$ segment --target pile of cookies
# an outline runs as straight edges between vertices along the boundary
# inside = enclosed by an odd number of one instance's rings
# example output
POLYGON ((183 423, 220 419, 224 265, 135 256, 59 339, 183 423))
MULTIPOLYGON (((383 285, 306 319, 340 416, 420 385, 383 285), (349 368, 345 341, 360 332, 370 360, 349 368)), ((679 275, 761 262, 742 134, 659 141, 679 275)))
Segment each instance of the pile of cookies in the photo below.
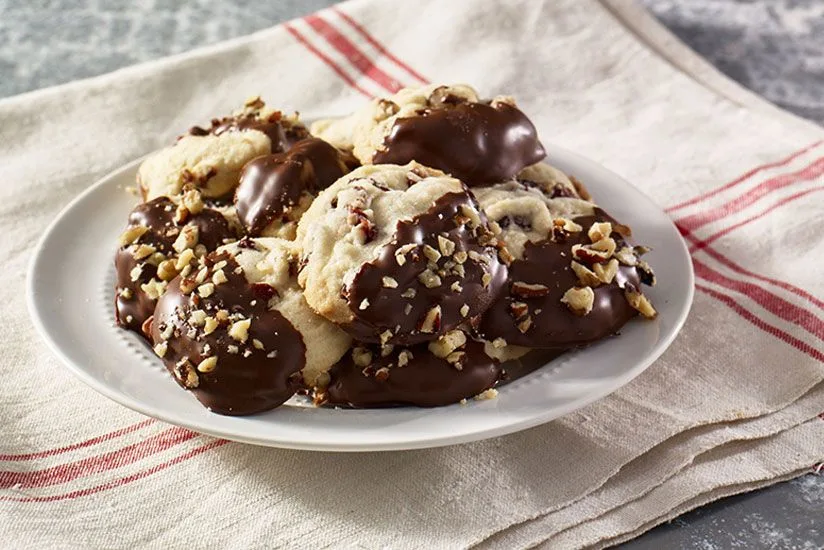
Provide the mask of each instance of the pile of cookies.
POLYGON ((116 254, 116 316, 118 324, 145 337, 176 381, 216 414, 249 415, 277 407, 297 392, 310 395, 318 405, 373 407, 397 405, 436 406, 496 395, 493 387, 508 378, 507 363, 537 349, 558 352, 583 346, 614 334, 635 315, 654 319, 656 312, 641 287, 655 284, 654 273, 642 257, 647 248, 631 244, 631 231, 597 206, 581 183, 542 161, 546 156, 533 124, 508 96, 484 100, 464 84, 403 89, 389 98, 374 100, 349 116, 304 124, 254 98, 230 116, 213 120, 208 127, 193 127, 174 144, 149 156, 138 169, 137 185, 143 200, 131 213, 116 254))

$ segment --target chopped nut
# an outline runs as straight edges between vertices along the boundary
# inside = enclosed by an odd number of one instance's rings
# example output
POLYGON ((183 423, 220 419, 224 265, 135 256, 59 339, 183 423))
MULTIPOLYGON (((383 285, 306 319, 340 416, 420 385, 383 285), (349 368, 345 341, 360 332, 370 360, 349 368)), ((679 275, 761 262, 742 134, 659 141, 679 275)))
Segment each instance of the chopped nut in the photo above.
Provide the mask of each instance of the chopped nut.
POLYGON ((656 282, 656 278, 654 273, 651 267, 646 261, 639 259, 637 262, 637 269, 639 273, 641 282, 649 286, 655 286, 656 282))
POLYGON ((456 246, 455 242, 440 235, 438 237, 438 242, 440 253, 444 256, 450 256, 454 253, 456 246))
POLYGON ((132 255, 135 260, 141 260, 148 257, 156 252, 156 247, 146 244, 140 244, 132 251, 132 255))
POLYGON ((359 310, 365 310, 369 307, 370 303, 368 299, 364 298, 361 302, 359 306, 359 310))
POLYGON ((595 243, 602 240, 607 238, 611 236, 612 230, 612 224, 609 222, 601 222, 599 223, 593 223, 587 233, 592 243, 595 243))
POLYGON ((121 247, 129 246, 140 238, 144 234, 150 229, 144 226, 133 226, 127 228, 119 237, 118 242, 121 247))
POLYGON ((152 265, 158 266, 164 261, 166 261, 166 255, 160 252, 155 252, 150 255, 146 261, 152 265))
POLYGON ((180 255, 177 259, 175 266, 176 270, 180 271, 192 261, 195 257, 194 252, 190 249, 185 249, 180 255))
POLYGON ((215 287, 213 283, 206 283, 198 286, 198 292, 202 298, 207 298, 214 293, 215 287))
POLYGON ((248 337, 248 333, 251 323, 251 319, 243 319, 232 324, 228 332, 230 337, 237 341, 242 342, 246 341, 248 337))
POLYGON ((198 227, 194 225, 188 225, 183 228, 172 246, 176 252, 181 253, 185 250, 195 248, 198 243, 199 233, 198 227))
POLYGON ((168 346, 166 342, 160 342, 153 347, 153 351, 155 352, 157 356, 163 358, 167 352, 168 346))
POLYGON ((634 252, 636 256, 642 256, 646 254, 652 250, 651 248, 643 245, 638 245, 633 247, 633 252, 634 252))
POLYGON ((554 227, 558 228, 563 231, 569 233, 576 233, 581 231, 584 229, 580 225, 567 218, 554 218, 553 223, 554 227))
POLYGON ((490 388, 481 393, 477 395, 474 399, 479 401, 495 399, 498 395, 498 390, 494 389, 495 388, 490 388))
MULTIPOLYGON (((578 278, 580 283, 584 286, 598 287, 602 281, 595 272, 582 264, 573 260, 571 263, 571 268, 578 278)), ((594 264, 595 268, 602 265, 603 264, 594 264)))
POLYGON ((509 266, 515 259, 506 246, 501 246, 498 250, 498 254, 499 258, 505 265, 509 266))
POLYGON ((418 246, 415 244, 407 244, 400 247, 395 253, 396 262, 401 266, 406 263, 406 254, 416 248, 418 246))
POLYGON ((173 335, 174 331, 174 324, 169 323, 162 327, 162 331, 161 329, 160 335, 163 340, 168 340, 173 335))
POLYGON ((381 351, 380 353, 381 357, 386 357, 390 355, 393 351, 394 350, 394 346, 390 344, 385 344, 381 346, 381 351))
POLYGON ((264 346, 262 342, 258 339, 252 339, 252 344, 255 349, 262 350, 264 349, 264 346))
POLYGON ((423 245, 423 253, 426 258, 432 262, 436 263, 440 260, 441 256, 442 256, 440 252, 433 247, 427 244, 423 245))
POLYGON ((450 287, 451 290, 458 293, 462 292, 463 288, 460 283, 459 281, 454 281, 450 287))
POLYGON ((181 225, 185 223, 188 219, 190 214, 189 210, 182 204, 179 204, 176 209, 174 215, 173 220, 177 225, 181 225))
POLYGON ((204 283, 206 280, 208 276, 208 268, 204 266, 198 272, 195 277, 195 282, 199 284, 204 283))
POLYGON ((467 340, 464 332, 456 329, 448 332, 440 337, 436 340, 432 341, 428 344, 428 348, 436 357, 445 358, 451 353, 461 348, 465 345, 467 340))
POLYGON ((529 309, 527 304, 523 302, 512 302, 509 307, 510 314, 515 320, 520 319, 529 314, 529 309))
POLYGON ((410 303, 406 303, 404 307, 404 314, 407 315, 411 312, 413 308, 411 304, 410 303))
POLYGON ((208 373, 214 371, 217 365, 218 360, 219 359, 215 356, 204 358, 197 366, 197 370, 202 373, 208 373))
POLYGON ((532 317, 528 315, 518 323, 517 327, 520 332, 524 334, 531 328, 532 324, 532 317))
POLYGON ((435 273, 429 269, 427 269, 419 274, 417 278, 423 284, 428 288, 433 288, 441 286, 441 278, 435 273))
POLYGON ((383 287, 388 288, 396 288, 398 287, 398 283, 394 278, 387 276, 383 276, 382 281, 383 287))
POLYGON ((171 280, 177 276, 177 272, 174 266, 174 262, 170 260, 165 260, 158 265, 157 272, 158 277, 163 281, 167 282, 171 280))
POLYGON ((617 233, 624 238, 630 238, 632 235, 632 231, 630 227, 626 225, 618 223, 613 224, 613 231, 617 233))
POLYGON ((613 258, 606 264, 597 263, 593 265, 594 272, 600 282, 607 284, 611 283, 617 274, 619 265, 619 261, 613 258))
POLYGON ((239 350, 238 346, 234 345, 227 345, 226 351, 230 354, 238 354, 239 350))
POLYGON ((466 317, 469 313, 470 309, 468 305, 464 303, 460 309, 460 313, 462 317, 466 317))
POLYGON ((204 206, 202 201, 201 194, 196 188, 190 188, 182 195, 182 203, 189 212, 194 215, 198 214, 203 210, 204 206))
POLYGON ((124 300, 128 300, 132 298, 133 297, 133 293, 131 289, 129 288, 122 288, 119 293, 120 297, 124 299, 124 300))
POLYGON ((595 295, 591 287, 573 287, 566 291, 561 300, 575 315, 584 316, 588 314, 593 309, 595 295))
POLYGON ((577 244, 572 246, 572 254, 575 259, 587 264, 593 264, 608 260, 611 255, 605 251, 592 249, 596 245, 583 245, 577 244))
POLYGON ((606 237, 590 245, 591 249, 606 253, 608 258, 612 256, 615 252, 616 248, 616 243, 614 239, 606 237))
POLYGON ((437 305, 428 310, 421 324, 420 331, 426 333, 433 333, 440 330, 441 320, 441 307, 437 305))
POLYGON ((550 291, 549 287, 542 284, 532 283, 528 283, 520 281, 512 282, 511 289, 512 293, 518 296, 527 298, 534 297, 539 297, 547 295, 550 291))
POLYGON ((636 256, 632 248, 624 246, 614 254, 614 257, 617 258, 620 263, 627 266, 633 267, 637 265, 638 258, 636 256))
POLYGON ((401 297, 410 299, 415 297, 416 295, 416 290, 413 288, 407 288, 401 295, 401 297))
POLYGON ((372 363, 372 352, 367 348, 361 346, 353 348, 352 353, 352 358, 355 365, 361 367, 365 367, 372 363))
POLYGON ((462 278, 466 277, 465 276, 465 269, 463 264, 459 263, 459 264, 454 266, 453 271, 455 274, 462 278))
POLYGON ((165 293, 167 283, 163 281, 159 281, 158 279, 152 278, 149 282, 141 285, 141 291, 142 289, 151 300, 156 300, 165 293))
POLYGON ((229 317, 229 313, 226 309, 222 309, 217 311, 215 315, 216 319, 220 322, 227 321, 229 317))
POLYGON ((386 330, 382 332, 379 336, 380 340, 382 344, 385 344, 392 338, 393 334, 391 330, 387 329, 386 330))
POLYGON ((485 272, 482 277, 482 284, 484 288, 487 288, 490 284, 492 280, 492 276, 489 272, 485 272))
POLYGON ((482 222, 478 212, 474 209, 465 204, 460 205, 461 214, 468 220, 470 228, 474 228, 480 226, 482 222))
POLYGON ((184 358, 175 365, 173 372, 178 381, 187 389, 192 389, 198 387, 199 383, 199 378, 191 362, 186 358, 184 358))
POLYGON ((496 338, 492 341, 492 346, 497 349, 499 349, 503 348, 507 346, 507 342, 504 338, 500 337, 496 338))
POLYGON ((451 353, 445 357, 446 361, 452 365, 458 370, 462 370, 463 366, 463 361, 466 355, 466 353, 462 351, 456 351, 451 353))
POLYGON ((204 325, 208 314, 204 311, 199 309, 195 309, 190 312, 188 320, 189 324, 193 326, 199 327, 204 325))
POLYGON ((179 284, 180 291, 184 294, 190 294, 197 286, 196 282, 190 278, 182 278, 179 284))
POLYGON ((454 259, 457 263, 461 264, 465 263, 468 258, 468 254, 467 252, 463 250, 458 250, 460 251, 455 252, 453 256, 454 259))
POLYGON ((214 317, 208 316, 204 320, 204 334, 208 335, 215 331, 219 325, 218 321, 214 317))
POLYGON ((658 315, 656 311, 649 300, 633 285, 627 284, 625 288, 625 296, 629 304, 646 318, 653 319, 658 315))
POLYGON ((212 277, 212 281, 215 285, 219 285, 227 282, 228 280, 223 269, 218 269, 214 273, 212 277))
POLYGON ((409 363, 413 358, 413 353, 408 350, 402 350, 398 355, 398 367, 403 367, 409 364, 409 363))
POLYGON ((384 381, 388 379, 390 374, 390 370, 386 367, 382 367, 378 369, 377 369, 374 376, 377 381, 384 381))

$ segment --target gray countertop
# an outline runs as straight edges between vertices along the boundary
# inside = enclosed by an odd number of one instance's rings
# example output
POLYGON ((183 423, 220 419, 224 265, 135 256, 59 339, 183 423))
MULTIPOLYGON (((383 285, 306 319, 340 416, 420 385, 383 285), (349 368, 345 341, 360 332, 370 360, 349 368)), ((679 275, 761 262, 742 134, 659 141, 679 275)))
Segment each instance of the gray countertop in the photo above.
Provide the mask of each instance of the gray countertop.
MULTIPOLYGON (((108 0, 0 0, 0 98, 89 76, 250 33, 333 4, 332 0, 279 0, 271 3, 254 0, 198 0, 187 2, 108 0)), ((786 109, 824 125, 824 0, 641 0, 667 27, 724 73, 786 109)), ((623 546, 628 549, 699 548, 704 550, 734 548, 814 549, 824 547, 824 475, 809 475, 759 491, 729 498, 684 515, 623 546)))

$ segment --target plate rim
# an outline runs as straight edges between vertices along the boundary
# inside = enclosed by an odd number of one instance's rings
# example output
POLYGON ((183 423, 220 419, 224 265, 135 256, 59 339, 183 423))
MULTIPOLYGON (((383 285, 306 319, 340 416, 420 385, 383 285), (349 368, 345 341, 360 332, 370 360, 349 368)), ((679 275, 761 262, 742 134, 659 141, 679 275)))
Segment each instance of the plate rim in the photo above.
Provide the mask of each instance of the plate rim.
POLYGON ((602 164, 553 143, 546 143, 547 149, 560 153, 575 162, 595 167, 622 184, 632 189, 667 219, 677 237, 679 256, 687 259, 685 276, 688 286, 684 304, 669 334, 661 335, 647 355, 633 366, 614 378, 614 384, 593 391, 581 398, 550 409, 545 412, 492 428, 482 428, 455 435, 447 434, 411 440, 396 439, 380 443, 297 441, 290 439, 278 439, 278 433, 267 432, 267 437, 248 435, 202 425, 196 426, 161 409, 120 392, 97 378, 69 357, 52 336, 42 317, 42 312, 37 304, 36 267, 43 262, 46 245, 55 229, 73 208, 112 180, 135 168, 146 156, 140 157, 108 173, 86 188, 61 209, 48 225, 39 239, 28 263, 25 283, 26 303, 33 325, 50 350, 71 373, 98 393, 120 405, 151 418, 207 435, 233 441, 261 446, 300 450, 332 452, 374 452, 434 448, 477 441, 519 432, 562 417, 602 399, 628 384, 658 360, 681 332, 692 308, 695 292, 694 270, 688 248, 674 222, 645 192, 602 164))

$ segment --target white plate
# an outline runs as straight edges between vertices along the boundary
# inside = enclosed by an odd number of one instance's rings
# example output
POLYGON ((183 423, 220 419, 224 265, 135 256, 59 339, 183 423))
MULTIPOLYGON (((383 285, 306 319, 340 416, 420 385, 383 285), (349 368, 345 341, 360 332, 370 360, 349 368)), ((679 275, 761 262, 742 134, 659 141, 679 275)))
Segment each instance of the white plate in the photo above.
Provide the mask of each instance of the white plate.
POLYGON ((557 359, 535 372, 500 388, 498 399, 431 409, 403 408, 371 410, 342 410, 315 408, 295 398, 274 411, 248 417, 231 417, 212 414, 172 380, 162 364, 138 337, 115 327, 113 311, 114 259, 115 243, 136 200, 123 190, 134 183, 138 160, 102 179, 68 205, 46 231, 31 262, 28 280, 28 304, 35 325, 54 352, 81 380, 112 400, 147 415, 206 434, 254 444, 298 449, 336 451, 363 451, 423 448, 466 442, 510 433, 544 423, 580 408, 620 388, 642 372, 665 351, 685 321, 693 298, 693 270, 687 249, 672 222, 650 199, 618 176, 584 158, 552 145, 546 149, 555 166, 583 180, 603 208, 632 227, 635 239, 654 248, 647 258, 657 273, 658 285, 647 291, 660 314, 653 323, 634 319, 619 336, 557 359))

